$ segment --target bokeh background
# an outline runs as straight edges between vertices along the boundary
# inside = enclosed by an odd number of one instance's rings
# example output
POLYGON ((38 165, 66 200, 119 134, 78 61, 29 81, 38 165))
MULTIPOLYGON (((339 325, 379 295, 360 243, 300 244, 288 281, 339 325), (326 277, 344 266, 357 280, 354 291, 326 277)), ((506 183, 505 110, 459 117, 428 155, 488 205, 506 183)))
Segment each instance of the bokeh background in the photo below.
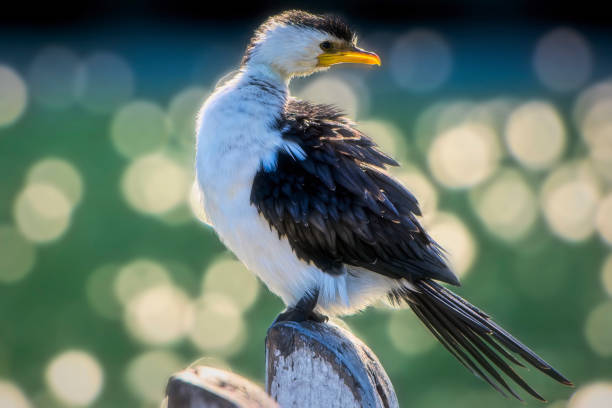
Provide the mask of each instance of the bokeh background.
MULTIPOLYGON (((252 30, 268 15, 300 3, 205 4, 132 2, 119 8, 97 1, 77 4, 12 5, 12 12, 2 9, 0 37, 0 407, 158 407, 168 375, 192 363, 204 363, 229 369, 263 383, 265 330, 283 306, 220 243, 211 228, 203 224, 193 191, 194 119, 199 106, 222 76, 236 68, 252 30)), ((382 68, 343 66, 291 84, 294 94, 314 101, 337 104, 360 122, 360 127, 404 165, 394 171, 422 202, 426 227, 450 252, 451 259, 464 284, 458 292, 483 308, 577 384, 575 389, 565 388, 534 371, 519 370, 557 408, 603 408, 612 406, 612 37, 609 14, 587 1, 565 6, 559 3, 517 1, 512 3, 431 0, 408 3, 394 1, 337 3, 309 2, 311 11, 334 11, 347 16, 360 33, 361 45, 380 54, 382 68)), ((424 330, 410 312, 376 307, 343 321, 375 351, 390 374, 403 407, 517 407, 520 403, 502 398, 463 368, 424 330)))

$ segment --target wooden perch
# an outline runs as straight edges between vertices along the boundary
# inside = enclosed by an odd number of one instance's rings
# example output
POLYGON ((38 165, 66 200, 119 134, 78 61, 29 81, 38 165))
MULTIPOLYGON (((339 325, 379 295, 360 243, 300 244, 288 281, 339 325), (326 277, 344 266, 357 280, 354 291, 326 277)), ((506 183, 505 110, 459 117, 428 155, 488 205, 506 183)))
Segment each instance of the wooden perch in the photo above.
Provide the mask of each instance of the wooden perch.
POLYGON ((282 322, 269 328, 266 340, 267 363, 266 370, 266 388, 268 393, 277 400, 281 407, 288 408, 374 407, 394 408, 399 406, 393 387, 386 373, 377 358, 369 348, 349 332, 334 325, 311 322, 298 323, 292 322, 282 322))
POLYGON ((395 408, 399 406, 392 384, 377 358, 367 346, 349 332, 335 325, 310 322, 281 322, 270 327, 266 340, 266 393, 253 383, 235 374, 212 368, 200 366, 184 370, 170 377, 166 391, 166 403, 168 408, 239 408, 335 408, 363 407, 374 408, 395 408))
POLYGON ((169 380, 166 390, 166 408, 278 408, 278 404, 257 385, 236 374, 205 366, 199 366, 186 369, 172 376, 169 380))

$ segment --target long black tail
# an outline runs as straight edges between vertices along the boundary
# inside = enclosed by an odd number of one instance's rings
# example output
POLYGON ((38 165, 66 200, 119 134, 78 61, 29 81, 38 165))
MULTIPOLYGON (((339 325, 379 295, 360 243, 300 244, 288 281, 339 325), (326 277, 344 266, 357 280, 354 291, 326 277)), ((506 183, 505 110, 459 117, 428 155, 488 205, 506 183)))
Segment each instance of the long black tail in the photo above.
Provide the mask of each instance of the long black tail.
POLYGON ((507 396, 505 390, 518 399, 522 400, 500 375, 499 370, 504 373, 518 385, 538 400, 546 400, 524 381, 512 368, 508 362, 524 367, 510 352, 516 353, 531 365, 562 384, 573 386, 571 382, 527 347, 490 319, 488 315, 457 295, 431 280, 424 280, 414 283, 418 291, 406 288, 391 295, 393 301, 405 300, 414 312, 431 332, 450 353, 475 375, 483 379, 503 395, 507 396))

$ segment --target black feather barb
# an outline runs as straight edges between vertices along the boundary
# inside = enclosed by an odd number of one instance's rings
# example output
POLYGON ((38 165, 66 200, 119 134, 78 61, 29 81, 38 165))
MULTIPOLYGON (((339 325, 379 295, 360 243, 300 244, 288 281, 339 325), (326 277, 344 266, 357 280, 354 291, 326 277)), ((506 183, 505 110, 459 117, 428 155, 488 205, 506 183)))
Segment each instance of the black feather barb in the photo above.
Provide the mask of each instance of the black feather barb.
POLYGON ((528 363, 553 379, 566 385, 573 385, 569 380, 497 324, 490 319, 488 315, 447 289, 429 279, 413 282, 414 287, 396 290, 389 294, 389 299, 397 304, 403 298, 427 328, 454 357, 473 373, 484 380, 505 397, 508 393, 522 402, 521 398, 511 387, 502 374, 536 399, 546 401, 537 391, 535 391, 510 365, 525 366, 510 353, 516 353, 528 363))

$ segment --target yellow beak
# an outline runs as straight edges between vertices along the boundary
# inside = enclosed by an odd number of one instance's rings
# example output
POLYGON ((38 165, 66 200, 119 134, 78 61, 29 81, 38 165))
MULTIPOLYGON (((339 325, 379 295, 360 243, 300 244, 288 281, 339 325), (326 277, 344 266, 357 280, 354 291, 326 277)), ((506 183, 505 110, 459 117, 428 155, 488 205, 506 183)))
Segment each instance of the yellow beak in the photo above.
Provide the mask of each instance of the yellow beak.
POLYGON ((355 63, 381 66, 381 61, 378 55, 372 52, 369 52, 356 47, 349 50, 335 51, 324 53, 318 56, 318 66, 323 67, 327 67, 335 64, 344 63, 355 63))

